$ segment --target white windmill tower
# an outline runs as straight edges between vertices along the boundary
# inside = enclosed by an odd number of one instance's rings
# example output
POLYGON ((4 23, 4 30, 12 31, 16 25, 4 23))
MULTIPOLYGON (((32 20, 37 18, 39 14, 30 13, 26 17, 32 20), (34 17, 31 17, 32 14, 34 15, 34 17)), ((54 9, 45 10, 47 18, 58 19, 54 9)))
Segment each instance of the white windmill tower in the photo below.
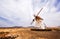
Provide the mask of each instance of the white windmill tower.
POLYGON ((42 18, 39 16, 38 16, 42 10, 44 8, 40 8, 42 9, 36 14, 38 15, 34 15, 34 19, 32 20, 31 25, 34 21, 35 22, 35 26, 39 28, 40 29, 46 29, 46 26, 44 22, 43 23, 43 18, 42 18))

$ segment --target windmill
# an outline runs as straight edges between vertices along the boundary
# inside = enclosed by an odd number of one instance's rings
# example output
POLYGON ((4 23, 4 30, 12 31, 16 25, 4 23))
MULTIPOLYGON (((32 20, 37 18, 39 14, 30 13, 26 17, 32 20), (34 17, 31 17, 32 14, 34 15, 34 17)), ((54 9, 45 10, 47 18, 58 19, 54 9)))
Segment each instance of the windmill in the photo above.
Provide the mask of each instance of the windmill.
POLYGON ((41 29, 45 29, 45 25, 44 27, 45 23, 43 23, 43 18, 42 18, 39 16, 38 16, 43 9, 42 7, 39 12, 38 11, 37 15, 34 15, 34 18, 31 23, 32 25, 35 20, 35 26, 39 27, 41 29))

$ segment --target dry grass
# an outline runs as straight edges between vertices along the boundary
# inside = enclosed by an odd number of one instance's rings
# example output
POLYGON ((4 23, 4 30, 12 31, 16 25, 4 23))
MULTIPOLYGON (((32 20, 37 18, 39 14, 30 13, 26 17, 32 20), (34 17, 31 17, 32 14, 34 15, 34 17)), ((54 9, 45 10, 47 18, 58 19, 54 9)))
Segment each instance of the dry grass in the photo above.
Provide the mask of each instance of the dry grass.
POLYGON ((31 31, 31 28, 8 28, 4 29, 6 28, 1 28, 0 31, 0 38, 3 37, 1 38, 5 39, 7 37, 7 39, 56 39, 60 39, 60 33, 59 29, 54 29, 51 31, 31 31), (57 30, 58 30, 58 31, 57 32, 57 30), (10 38, 8 38, 8 37, 9 37, 10 38), (5 38, 4 38, 4 37, 5 37, 5 38))

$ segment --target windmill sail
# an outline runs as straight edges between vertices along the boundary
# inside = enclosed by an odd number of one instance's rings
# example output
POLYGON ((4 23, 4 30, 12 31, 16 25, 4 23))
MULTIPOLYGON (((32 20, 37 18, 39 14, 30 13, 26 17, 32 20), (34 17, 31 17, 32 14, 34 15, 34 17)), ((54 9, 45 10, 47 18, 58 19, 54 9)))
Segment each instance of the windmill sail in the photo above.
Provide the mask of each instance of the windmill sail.
MULTIPOLYGON (((43 8, 41 8, 39 12, 38 11, 37 16, 39 15, 43 8)), ((35 19, 32 19, 34 20, 30 23, 32 24, 33 23, 35 19)))
POLYGON ((37 13, 37 17, 43 9, 42 7, 39 12, 37 13))

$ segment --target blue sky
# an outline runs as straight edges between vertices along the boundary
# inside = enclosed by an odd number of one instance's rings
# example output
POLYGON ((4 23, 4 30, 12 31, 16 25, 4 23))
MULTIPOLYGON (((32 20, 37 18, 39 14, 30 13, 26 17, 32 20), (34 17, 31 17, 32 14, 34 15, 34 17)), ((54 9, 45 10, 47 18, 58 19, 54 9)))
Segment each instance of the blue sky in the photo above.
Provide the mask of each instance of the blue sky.
MULTIPOLYGON (((13 26, 11 27, 16 26, 30 26, 30 24, 33 18, 34 18, 33 15, 36 14, 37 14, 37 13, 43 6, 43 9, 40 14, 39 16, 40 16, 44 19, 44 23, 45 22, 47 26, 60 26, 60 0, 0 0, 0 27, 8 27, 13 26)), ((34 25, 34 24, 33 23, 33 25, 34 25)))

